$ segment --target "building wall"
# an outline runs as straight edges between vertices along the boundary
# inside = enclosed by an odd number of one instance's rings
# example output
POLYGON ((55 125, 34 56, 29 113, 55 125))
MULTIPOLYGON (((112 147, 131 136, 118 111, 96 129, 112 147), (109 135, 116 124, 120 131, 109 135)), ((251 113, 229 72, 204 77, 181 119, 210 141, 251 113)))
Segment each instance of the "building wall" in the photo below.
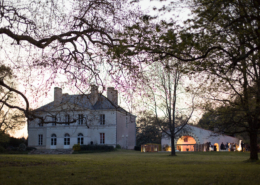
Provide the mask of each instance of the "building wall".
MULTIPOLYGON (((81 111, 70 113, 71 119, 77 119, 78 114, 88 115, 88 119, 87 122, 90 128, 87 128, 86 124, 80 125, 77 123, 70 123, 70 125, 60 124, 55 125, 57 126, 52 126, 52 123, 44 124, 43 127, 38 126, 39 120, 30 121, 28 128, 28 145, 39 148, 39 149, 44 148, 48 149, 53 148, 64 148, 64 137, 66 133, 70 135, 70 144, 69 148, 72 148, 74 144, 77 144, 78 133, 82 133, 84 138, 84 144, 90 144, 91 140, 95 144, 100 144, 100 133, 105 133, 105 144, 109 145, 116 146, 116 112, 109 110, 103 110, 101 111, 81 111), (51 135, 56 133, 57 139, 57 143, 56 147, 51 146, 51 135), (99 118, 99 114, 105 114, 105 125, 100 125, 99 118), (38 145, 38 135, 43 133, 43 145, 41 146, 38 145)), ((62 111, 59 115, 60 121, 65 121, 65 115, 62 111)), ((53 116, 54 112, 51 113, 53 116)), ((43 114, 42 116, 47 116, 43 114)), ((51 121, 51 118, 48 120, 51 121)))
MULTIPOLYGON (((223 141, 224 144, 229 143, 234 143, 238 145, 239 143, 239 139, 237 138, 225 135, 220 135, 214 134, 214 132, 200 128, 193 126, 188 125, 184 127, 187 129, 185 131, 180 133, 177 139, 175 139, 175 148, 177 143, 177 142, 180 137, 183 136, 187 135, 188 136, 192 136, 195 140, 197 145, 198 144, 203 144, 209 142, 211 142, 211 145, 213 145, 217 142, 219 147, 223 141)), ((161 142, 162 147, 166 145, 171 146, 171 139, 167 137, 163 136, 165 137, 162 137, 161 142)))
POLYGON ((129 149, 134 149, 134 147, 136 143, 136 117, 128 114, 129 113, 125 113, 117 112, 117 144, 118 144, 122 147, 120 148, 129 149))
POLYGON ((134 116, 129 116, 128 131, 128 149, 134 149, 134 148, 136 145, 136 117, 134 116))

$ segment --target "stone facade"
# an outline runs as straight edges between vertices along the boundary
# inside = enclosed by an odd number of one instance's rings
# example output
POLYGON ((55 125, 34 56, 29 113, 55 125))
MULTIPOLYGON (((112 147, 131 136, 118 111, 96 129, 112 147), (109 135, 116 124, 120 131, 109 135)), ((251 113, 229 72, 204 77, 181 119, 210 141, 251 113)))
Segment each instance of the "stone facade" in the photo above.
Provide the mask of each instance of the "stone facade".
POLYGON ((54 101, 35 110, 35 114, 43 118, 44 122, 39 119, 36 119, 28 123, 28 145, 40 149, 71 149, 73 145, 78 143, 86 145, 89 144, 102 144, 111 145, 115 147, 118 143, 122 148, 129 149, 134 149, 136 140, 135 136, 136 126, 136 117, 117 105, 117 91, 112 88, 109 89, 108 93, 108 98, 99 93, 96 86, 92 86, 90 95, 74 95, 62 94, 62 90, 59 88, 54 88, 54 101), (112 90, 112 95, 109 94, 112 90))

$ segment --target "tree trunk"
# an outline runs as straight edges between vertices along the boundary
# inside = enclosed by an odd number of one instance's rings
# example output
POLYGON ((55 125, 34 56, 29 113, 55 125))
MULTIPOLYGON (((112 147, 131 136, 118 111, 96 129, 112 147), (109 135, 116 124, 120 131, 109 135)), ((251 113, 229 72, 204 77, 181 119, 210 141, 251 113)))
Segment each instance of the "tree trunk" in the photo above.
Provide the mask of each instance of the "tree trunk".
POLYGON ((250 159, 253 160, 258 160, 258 154, 257 139, 257 131, 254 131, 249 133, 250 135, 250 159))
POLYGON ((172 135, 171 133, 171 156, 176 156, 175 150, 175 146, 174 139, 175 138, 173 133, 172 135))

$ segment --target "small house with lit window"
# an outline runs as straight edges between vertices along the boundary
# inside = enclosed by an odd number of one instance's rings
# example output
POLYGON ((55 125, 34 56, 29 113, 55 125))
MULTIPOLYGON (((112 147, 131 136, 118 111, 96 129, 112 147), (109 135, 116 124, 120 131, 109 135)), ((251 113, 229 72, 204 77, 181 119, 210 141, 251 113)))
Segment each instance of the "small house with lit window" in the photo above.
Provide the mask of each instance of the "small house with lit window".
MULTIPOLYGON (((174 141, 175 150, 178 152, 202 151, 229 151, 229 146, 234 145, 239 146, 241 142, 239 142, 239 139, 234 137, 229 136, 222 134, 218 134, 212 131, 197 127, 198 126, 191 125, 187 125, 183 127, 183 129, 176 136, 175 140, 174 141), (225 149, 221 149, 221 144, 223 144, 225 149)), ((162 150, 165 151, 171 151, 171 138, 169 137, 165 134, 163 134, 162 137, 161 142, 162 150)))
POLYGON ((118 105, 118 92, 112 87, 107 88, 107 97, 98 92, 98 86, 92 85, 90 94, 70 95, 66 94, 62 94, 62 89, 57 87, 54 88, 54 101, 35 110, 34 114, 40 117, 28 122, 28 146, 35 147, 39 149, 71 149, 74 144, 86 145, 90 144, 105 145, 111 145, 115 147, 117 144, 126 149, 134 149, 136 141, 136 117, 118 105))

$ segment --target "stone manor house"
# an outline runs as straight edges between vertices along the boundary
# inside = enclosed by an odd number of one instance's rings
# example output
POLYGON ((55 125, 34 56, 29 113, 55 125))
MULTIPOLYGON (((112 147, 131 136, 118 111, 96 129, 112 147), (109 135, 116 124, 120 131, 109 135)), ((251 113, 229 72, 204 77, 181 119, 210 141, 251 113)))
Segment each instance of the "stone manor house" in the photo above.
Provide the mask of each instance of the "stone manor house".
POLYGON ((116 147, 117 144, 126 149, 134 149, 136 142, 136 117, 125 110, 118 105, 118 92, 112 87, 107 88, 107 98, 98 92, 98 86, 92 85, 90 94, 71 95, 67 94, 62 94, 62 89, 57 87, 54 88, 54 101, 35 110, 35 114, 43 118, 43 123, 39 118, 28 122, 28 146, 35 147, 38 149, 71 149, 74 144, 89 145, 87 144, 110 145, 116 147))

